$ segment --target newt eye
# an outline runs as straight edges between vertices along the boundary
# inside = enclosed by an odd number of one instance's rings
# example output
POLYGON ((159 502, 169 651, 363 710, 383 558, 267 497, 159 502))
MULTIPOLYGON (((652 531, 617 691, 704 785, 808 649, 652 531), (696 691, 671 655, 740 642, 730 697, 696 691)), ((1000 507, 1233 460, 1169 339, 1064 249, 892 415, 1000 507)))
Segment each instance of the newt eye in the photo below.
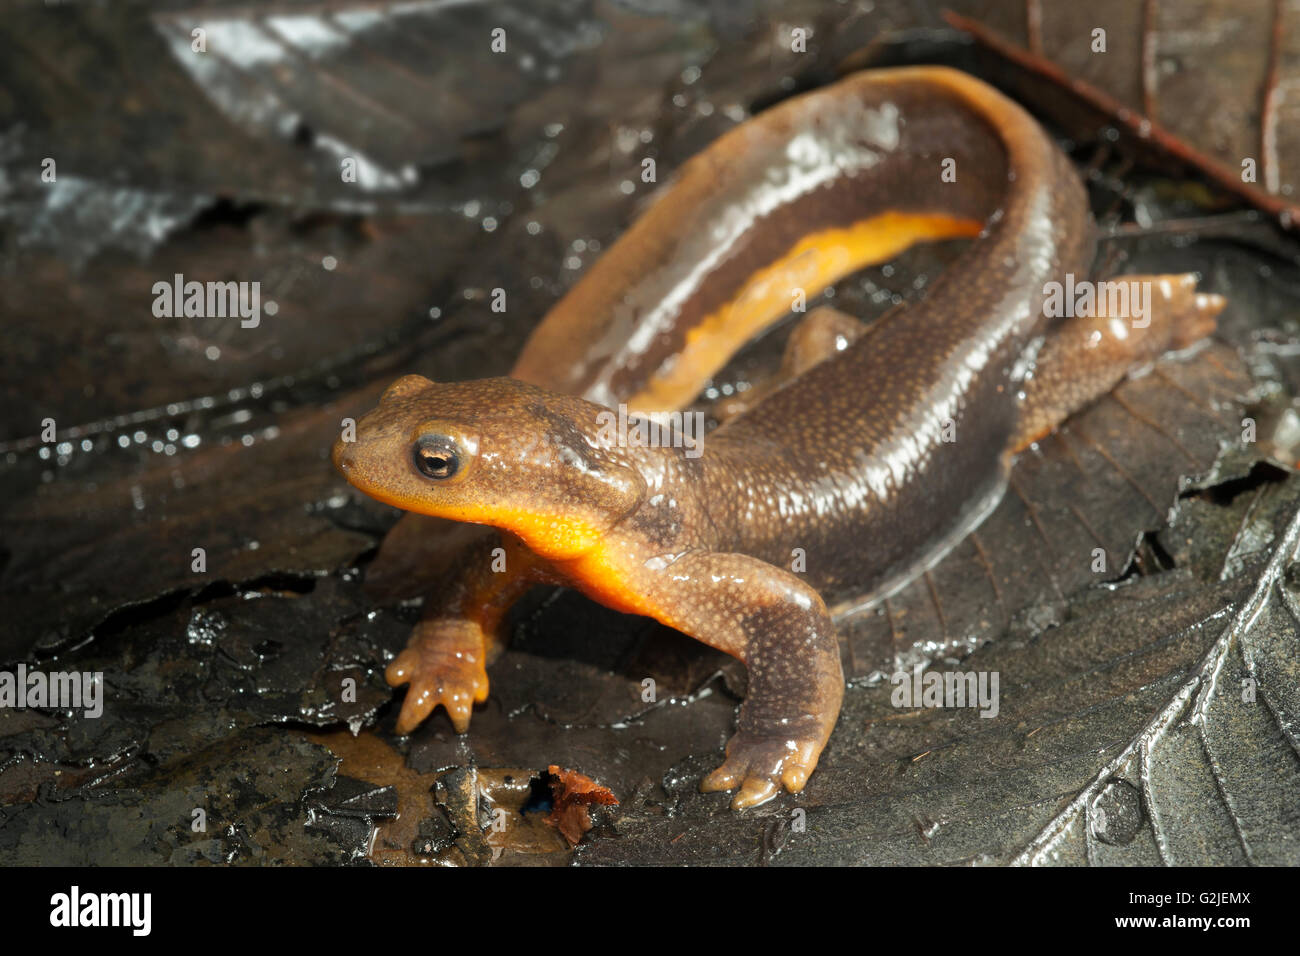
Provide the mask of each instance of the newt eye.
POLYGON ((455 441, 448 436, 436 434, 427 434, 422 436, 414 443, 413 456, 415 467, 426 477, 437 480, 451 479, 461 468, 461 450, 455 441))

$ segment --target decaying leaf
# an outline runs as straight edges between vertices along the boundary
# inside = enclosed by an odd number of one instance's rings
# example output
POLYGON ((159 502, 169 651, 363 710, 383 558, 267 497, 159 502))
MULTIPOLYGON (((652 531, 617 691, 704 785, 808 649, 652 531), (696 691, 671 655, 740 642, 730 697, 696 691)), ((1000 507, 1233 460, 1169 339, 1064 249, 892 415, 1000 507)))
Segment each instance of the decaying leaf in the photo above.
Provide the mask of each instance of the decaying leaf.
POLYGON ((579 772, 551 765, 548 769, 552 794, 553 808, 546 818, 548 823, 557 828, 571 845, 576 846, 593 825, 590 814, 591 806, 613 806, 619 802, 612 792, 579 772))

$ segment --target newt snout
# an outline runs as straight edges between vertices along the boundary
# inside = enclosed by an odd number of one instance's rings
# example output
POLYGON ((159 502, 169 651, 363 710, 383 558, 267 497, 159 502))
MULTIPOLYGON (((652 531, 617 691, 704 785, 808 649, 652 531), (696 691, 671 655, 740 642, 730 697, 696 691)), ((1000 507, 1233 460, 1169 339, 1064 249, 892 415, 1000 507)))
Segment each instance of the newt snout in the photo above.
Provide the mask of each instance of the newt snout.
POLYGON ((554 558, 569 559, 591 548, 613 526, 634 509, 645 495, 646 484, 627 451, 600 439, 599 423, 603 408, 581 399, 550 394, 534 386, 504 378, 464 383, 439 383, 411 374, 387 389, 379 405, 357 423, 355 441, 338 440, 333 449, 333 461, 351 484, 386 504, 432 516, 493 526, 515 534, 539 554, 554 558))

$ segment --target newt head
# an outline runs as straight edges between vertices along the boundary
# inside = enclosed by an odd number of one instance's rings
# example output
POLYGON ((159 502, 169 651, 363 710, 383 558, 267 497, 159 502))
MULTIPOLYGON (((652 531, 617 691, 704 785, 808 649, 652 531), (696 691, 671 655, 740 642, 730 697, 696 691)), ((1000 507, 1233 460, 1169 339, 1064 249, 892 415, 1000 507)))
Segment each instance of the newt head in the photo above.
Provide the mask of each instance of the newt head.
POLYGON ((647 493, 645 481, 626 451, 601 440, 598 419, 604 407, 507 378, 440 384, 418 375, 407 375, 388 387, 377 407, 357 421, 355 441, 340 438, 333 447, 333 463, 353 486, 382 502, 423 514, 498 527, 518 535, 537 555, 560 560, 578 557, 596 547, 605 533, 639 505, 647 493))

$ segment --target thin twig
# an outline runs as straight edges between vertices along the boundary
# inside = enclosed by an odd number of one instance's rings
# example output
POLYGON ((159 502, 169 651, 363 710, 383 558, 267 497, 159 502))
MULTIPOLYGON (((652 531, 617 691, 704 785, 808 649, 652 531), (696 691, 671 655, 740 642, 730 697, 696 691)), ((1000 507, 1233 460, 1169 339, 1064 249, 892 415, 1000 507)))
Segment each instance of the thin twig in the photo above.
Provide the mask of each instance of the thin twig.
POLYGON ((1143 20, 1141 42, 1141 85, 1144 111, 1147 117, 1154 120, 1156 115, 1156 88, 1157 84, 1155 26, 1157 0, 1143 0, 1143 20))
POLYGON ((1266 191, 1270 194, 1277 194, 1280 188, 1277 149, 1277 100, 1279 64, 1282 39, 1283 5, 1282 0, 1273 0, 1273 9, 1270 42, 1269 64, 1263 88, 1260 121, 1260 136, 1261 142, 1260 173, 1266 191))
POLYGON ((1042 13, 1041 0, 1026 0, 1026 15, 1029 49, 1036 55, 1043 56, 1042 23, 1042 13))

